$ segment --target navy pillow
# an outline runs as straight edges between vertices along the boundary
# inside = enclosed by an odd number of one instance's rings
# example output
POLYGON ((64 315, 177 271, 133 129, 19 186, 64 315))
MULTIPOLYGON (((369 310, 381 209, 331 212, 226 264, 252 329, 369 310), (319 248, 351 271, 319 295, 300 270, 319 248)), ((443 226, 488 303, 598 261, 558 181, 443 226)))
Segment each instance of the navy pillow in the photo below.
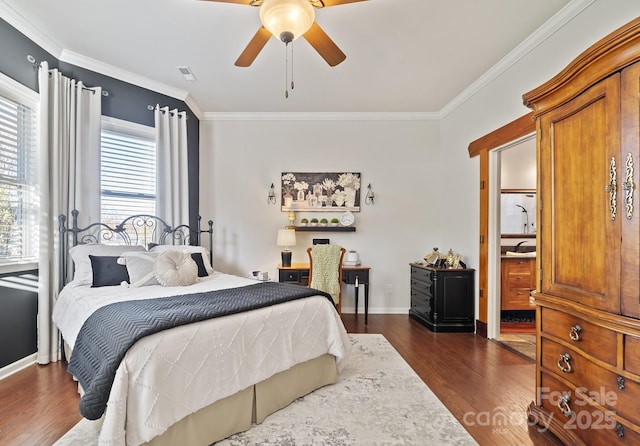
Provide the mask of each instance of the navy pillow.
POLYGON ((91 263, 93 278, 92 287, 113 286, 119 285, 124 281, 129 282, 129 276, 127 270, 126 265, 121 265, 117 263, 119 256, 97 256, 89 255, 91 263))
POLYGON ((195 262, 197 264, 198 270, 198 277, 207 277, 208 275, 204 262, 202 255, 202 253, 191 253, 191 257, 195 262))

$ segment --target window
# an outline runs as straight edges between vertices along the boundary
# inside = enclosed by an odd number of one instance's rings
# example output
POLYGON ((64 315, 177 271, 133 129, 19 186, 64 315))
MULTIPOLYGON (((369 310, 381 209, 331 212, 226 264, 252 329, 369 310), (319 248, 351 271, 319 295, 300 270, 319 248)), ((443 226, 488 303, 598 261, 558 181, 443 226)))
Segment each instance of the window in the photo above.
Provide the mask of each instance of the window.
POLYGON ((124 121, 103 117, 101 136, 101 222, 109 224, 118 223, 128 216, 136 214, 148 214, 155 215, 156 205, 156 156, 155 133, 153 128, 124 121))
POLYGON ((0 78, 0 265, 31 262, 38 261, 38 200, 37 127, 38 97, 36 93, 2 74, 0 78))

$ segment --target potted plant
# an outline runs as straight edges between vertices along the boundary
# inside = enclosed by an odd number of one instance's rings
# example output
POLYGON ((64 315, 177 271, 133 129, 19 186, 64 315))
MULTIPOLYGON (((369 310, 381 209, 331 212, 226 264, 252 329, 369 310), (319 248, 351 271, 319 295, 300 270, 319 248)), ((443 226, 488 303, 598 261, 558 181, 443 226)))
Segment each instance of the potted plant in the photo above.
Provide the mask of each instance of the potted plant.
POLYGON ((310 221, 310 226, 317 226, 318 224, 318 219, 316 218, 312 218, 310 221))
POLYGON ((320 226, 327 226, 328 222, 329 221, 325 218, 321 218, 319 222, 320 226))
POLYGON ((334 217, 330 221, 330 225, 333 226, 337 226, 339 223, 339 219, 334 217))
POLYGON ((300 226, 307 226, 309 222, 310 221, 306 218, 302 218, 300 222, 300 226))

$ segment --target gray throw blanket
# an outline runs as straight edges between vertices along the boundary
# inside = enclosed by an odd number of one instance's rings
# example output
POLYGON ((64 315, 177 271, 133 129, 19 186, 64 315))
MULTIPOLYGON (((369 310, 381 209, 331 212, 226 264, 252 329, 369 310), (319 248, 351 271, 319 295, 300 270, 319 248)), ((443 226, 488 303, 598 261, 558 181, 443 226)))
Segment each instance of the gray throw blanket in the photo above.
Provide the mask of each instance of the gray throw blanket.
POLYGON ((104 412, 117 369, 126 352, 135 342, 143 337, 166 329, 213 318, 260 308, 316 295, 323 295, 333 303, 330 295, 316 290, 296 285, 273 282, 267 282, 242 287, 162 298, 120 302, 107 305, 98 309, 86 320, 79 333, 74 347, 68 371, 78 379, 85 392, 79 403, 80 413, 86 418, 92 420, 100 418, 104 412))

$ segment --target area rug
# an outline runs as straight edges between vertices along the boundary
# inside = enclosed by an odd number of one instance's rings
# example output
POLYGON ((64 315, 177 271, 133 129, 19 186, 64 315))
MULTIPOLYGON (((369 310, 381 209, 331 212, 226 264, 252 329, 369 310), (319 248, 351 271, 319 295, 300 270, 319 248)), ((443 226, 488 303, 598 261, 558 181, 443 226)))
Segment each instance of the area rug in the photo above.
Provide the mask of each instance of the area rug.
MULTIPOLYGON (((336 384, 324 387, 295 401, 285 408, 269 416, 263 423, 253 426, 249 431, 237 434, 219 442, 216 446, 243 446, 256 445, 275 446, 316 445, 423 445, 427 444, 448 445, 473 445, 477 444, 464 428, 430 390, 382 335, 368 334, 351 334, 352 353, 344 370, 339 376, 336 384)), ((99 426, 95 422, 83 420, 58 441, 54 446, 96 445, 99 426)))

